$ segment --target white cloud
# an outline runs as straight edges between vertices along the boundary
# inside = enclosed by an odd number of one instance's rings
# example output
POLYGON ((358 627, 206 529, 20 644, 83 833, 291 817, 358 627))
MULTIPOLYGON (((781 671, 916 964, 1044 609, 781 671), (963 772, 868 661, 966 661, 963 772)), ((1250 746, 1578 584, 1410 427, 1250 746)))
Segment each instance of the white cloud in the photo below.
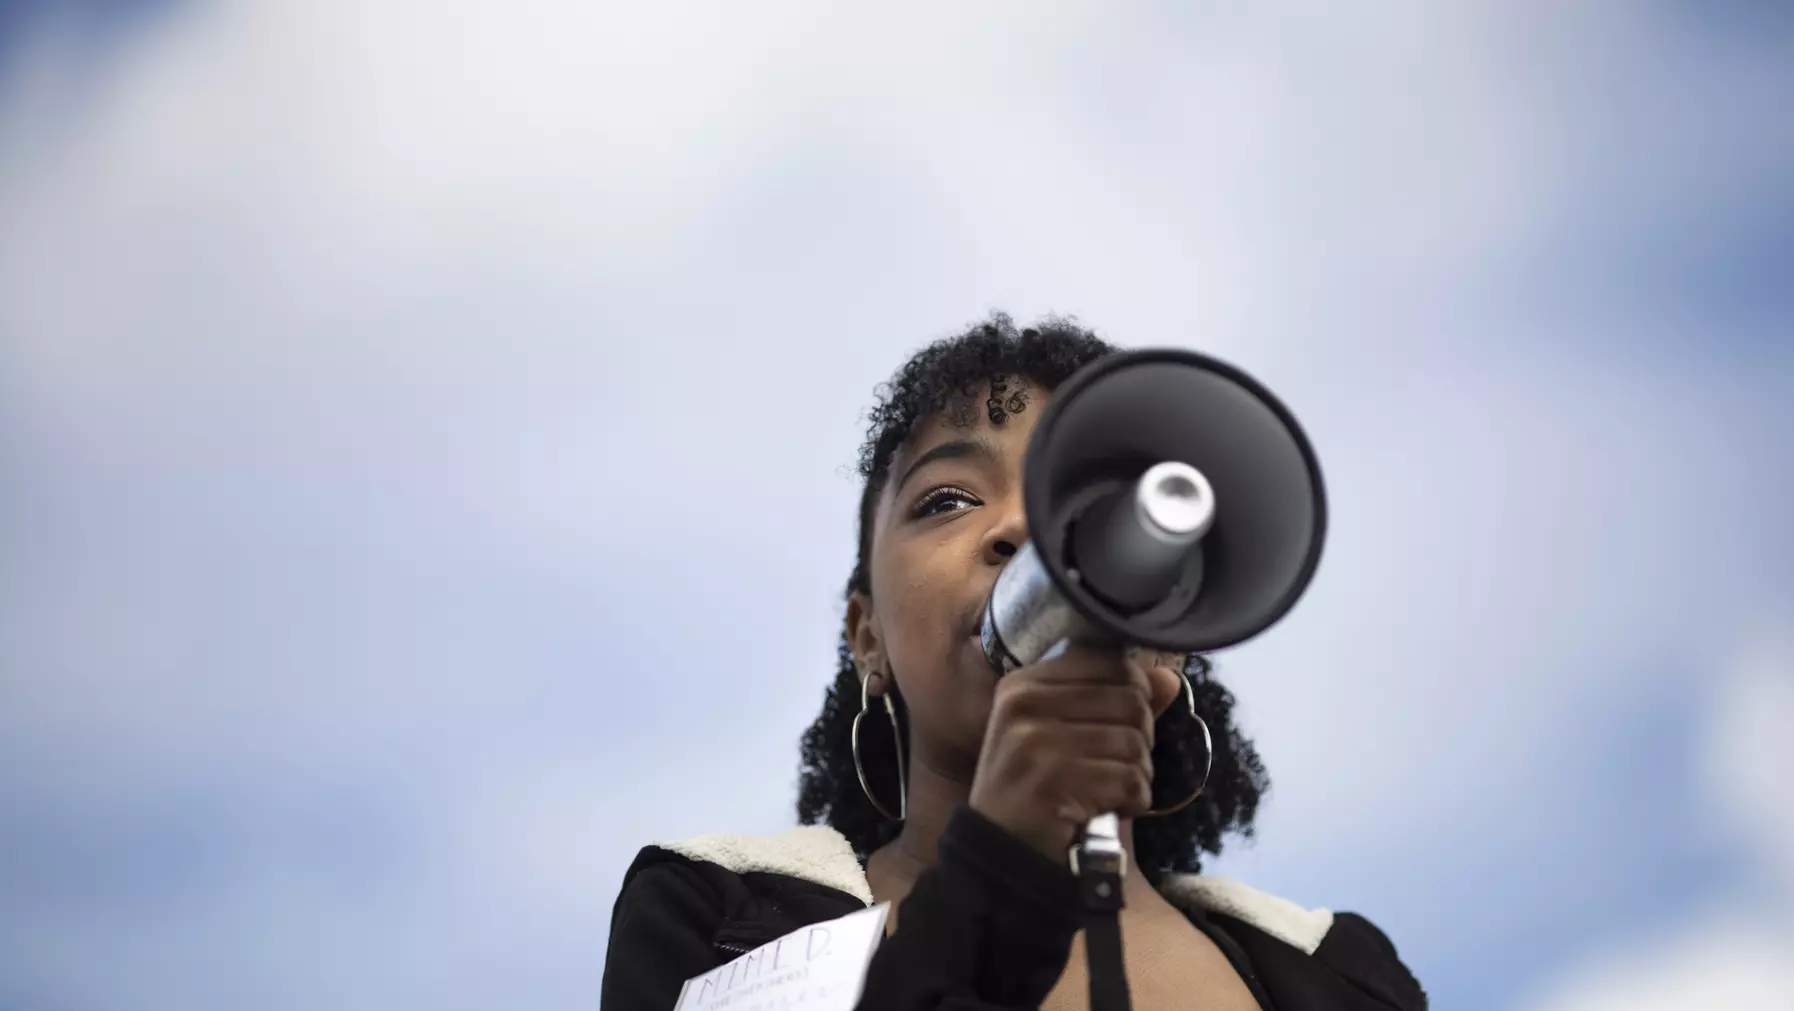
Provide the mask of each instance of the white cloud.
POLYGON ((1658 1009, 1710 1008, 1731 1011, 1781 1011, 1794 991, 1794 790, 1786 779, 1794 759, 1794 608, 1768 612, 1769 622, 1747 629, 1729 666, 1718 673, 1714 704, 1706 719, 1706 779, 1713 810, 1684 813, 1686 817, 1712 814, 1737 833, 1755 867, 1742 893, 1674 922, 1638 925, 1630 944, 1578 967, 1529 1007, 1536 1011, 1651 1011, 1658 1009))
POLYGON ((1751 843, 1767 874, 1766 886, 1778 889, 1794 915, 1794 785, 1789 782, 1786 771, 1794 768, 1794 603, 1766 613, 1763 621, 1743 637, 1727 676, 1720 681, 1714 712, 1709 721, 1707 762, 1712 789, 1728 819, 1751 843))
POLYGON ((1699 923, 1689 937, 1612 959, 1552 997, 1532 1006, 1538 1011, 1676 1011, 1693 1008, 1733 1011, 1781 1011, 1787 1007, 1788 994, 1794 991, 1794 934, 1754 925, 1738 926, 1722 923, 1699 923))

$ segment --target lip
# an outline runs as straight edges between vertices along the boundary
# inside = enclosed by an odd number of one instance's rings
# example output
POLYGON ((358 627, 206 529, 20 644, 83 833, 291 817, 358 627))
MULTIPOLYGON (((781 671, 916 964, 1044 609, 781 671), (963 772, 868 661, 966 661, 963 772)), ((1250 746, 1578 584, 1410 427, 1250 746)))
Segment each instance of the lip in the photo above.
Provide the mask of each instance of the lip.
POLYGON ((985 602, 981 599, 975 607, 971 609, 967 616, 961 623, 962 632, 968 637, 981 643, 982 637, 985 602))
POLYGON ((993 669, 984 651, 981 633, 975 633, 960 640, 968 672, 976 670, 984 677, 991 677, 993 680, 1001 674, 993 669))

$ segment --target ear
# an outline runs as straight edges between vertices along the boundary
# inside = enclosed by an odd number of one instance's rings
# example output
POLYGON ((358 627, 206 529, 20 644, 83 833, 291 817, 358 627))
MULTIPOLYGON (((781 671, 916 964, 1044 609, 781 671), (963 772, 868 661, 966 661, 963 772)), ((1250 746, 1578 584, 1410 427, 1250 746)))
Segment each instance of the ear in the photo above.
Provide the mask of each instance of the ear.
POLYGON ((881 626, 874 612, 870 598, 855 590, 848 597, 845 621, 846 637, 861 679, 873 678, 872 689, 882 685, 885 662, 881 626))

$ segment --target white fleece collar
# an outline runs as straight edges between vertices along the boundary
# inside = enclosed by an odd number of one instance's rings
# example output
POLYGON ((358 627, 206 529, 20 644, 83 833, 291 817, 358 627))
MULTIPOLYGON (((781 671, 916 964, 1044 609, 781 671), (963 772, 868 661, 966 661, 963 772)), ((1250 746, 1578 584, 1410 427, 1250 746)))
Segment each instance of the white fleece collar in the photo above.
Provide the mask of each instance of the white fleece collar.
POLYGON ((772 836, 756 836, 725 834, 709 835, 656 845, 694 860, 716 864, 734 873, 769 872, 799 878, 830 887, 854 896, 869 905, 873 902, 870 886, 850 844, 843 835, 828 826, 803 826, 772 836))
POLYGON ((1238 881, 1210 875, 1175 874, 1161 880, 1159 890, 1172 904, 1186 911, 1200 909, 1241 920, 1309 954, 1313 954, 1332 926, 1333 913, 1324 909, 1309 910, 1289 900, 1262 892, 1238 881))
MULTIPOLYGON (((862 867, 845 837, 828 826, 801 826, 773 836, 717 834, 656 845, 691 859, 716 864, 734 873, 766 872, 795 877, 839 890, 871 905, 872 893, 862 867)), ((1186 911, 1199 909, 1239 919, 1311 955, 1331 928, 1333 913, 1324 909, 1311 910, 1230 879, 1206 875, 1178 874, 1162 879, 1159 890, 1172 904, 1186 911)))

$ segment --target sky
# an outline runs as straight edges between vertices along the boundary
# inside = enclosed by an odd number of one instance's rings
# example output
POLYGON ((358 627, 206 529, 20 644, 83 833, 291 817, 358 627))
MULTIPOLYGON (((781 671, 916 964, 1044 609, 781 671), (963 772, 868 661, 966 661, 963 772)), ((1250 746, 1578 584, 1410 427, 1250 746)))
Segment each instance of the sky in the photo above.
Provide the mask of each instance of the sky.
POLYGON ((322 0, 247 3, 89 2, 0 6, 0 1009, 595 1007, 611 904, 632 854, 652 841, 714 831, 773 832, 792 823, 798 739, 830 678, 853 542, 854 460, 873 390, 914 349, 989 313, 1070 313, 1121 345, 1199 347, 1261 377, 1302 418, 1326 469, 1333 519, 1319 576, 1289 619, 1216 660, 1274 780, 1257 828, 1208 867, 1305 904, 1365 913, 1387 931, 1440 1007, 1495 1011, 1782 1007, 1794 973, 1794 567, 1794 115, 1794 12, 1774 2, 1510 2, 1226 5, 910 4, 884 11, 799 3, 610 5, 322 0))

